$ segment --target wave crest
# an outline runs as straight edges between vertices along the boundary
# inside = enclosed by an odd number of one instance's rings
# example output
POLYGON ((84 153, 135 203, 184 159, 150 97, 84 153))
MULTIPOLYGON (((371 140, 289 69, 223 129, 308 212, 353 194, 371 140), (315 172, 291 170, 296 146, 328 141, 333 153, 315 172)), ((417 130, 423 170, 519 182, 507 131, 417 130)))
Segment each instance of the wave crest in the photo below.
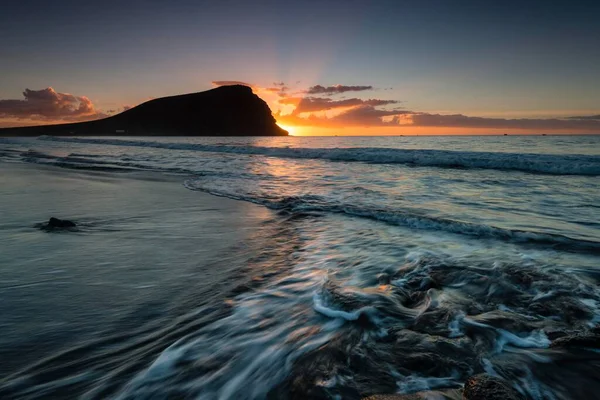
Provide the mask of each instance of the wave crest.
POLYGON ((600 253, 600 242, 573 238, 563 235, 503 228, 482 224, 478 224, 445 218, 423 215, 411 210, 390 210, 330 202, 324 197, 313 195, 290 196, 277 199, 269 199, 236 193, 231 193, 225 190, 205 189, 199 180, 190 179, 183 184, 188 189, 206 192, 213 195, 246 201, 265 206, 271 209, 294 212, 318 212, 342 214, 384 222, 393 225, 403 226, 416 229, 440 231, 470 236, 544 245, 563 250, 575 250, 593 253, 600 253))

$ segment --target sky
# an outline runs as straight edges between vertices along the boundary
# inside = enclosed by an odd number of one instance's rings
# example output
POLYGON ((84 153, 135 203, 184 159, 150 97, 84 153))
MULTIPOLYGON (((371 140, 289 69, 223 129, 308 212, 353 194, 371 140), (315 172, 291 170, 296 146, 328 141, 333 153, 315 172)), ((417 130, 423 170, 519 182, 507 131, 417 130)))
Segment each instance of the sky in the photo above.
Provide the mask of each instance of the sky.
POLYGON ((588 133, 600 133, 600 2, 567 1, 358 1, 352 0, 292 1, 168 1, 164 0, 100 1, 94 2, 24 0, 3 6, 0 22, 0 127, 79 121, 106 117, 153 98, 205 90, 237 81, 253 87, 255 93, 268 102, 279 124, 297 135, 412 134, 588 133))

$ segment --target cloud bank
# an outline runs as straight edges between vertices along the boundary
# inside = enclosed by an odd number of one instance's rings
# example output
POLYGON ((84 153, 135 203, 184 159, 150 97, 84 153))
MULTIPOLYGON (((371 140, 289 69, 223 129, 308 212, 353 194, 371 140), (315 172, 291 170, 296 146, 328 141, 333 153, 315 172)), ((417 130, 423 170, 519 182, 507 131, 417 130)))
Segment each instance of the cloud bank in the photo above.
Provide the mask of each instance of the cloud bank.
POLYGON ((566 119, 581 120, 600 120, 600 114, 598 115, 580 116, 575 116, 569 117, 566 119))
POLYGON ((471 117, 460 114, 448 115, 421 113, 411 113, 412 125, 424 127, 444 127, 477 128, 516 129, 547 130, 592 130, 597 129, 600 133, 600 119, 592 118, 568 118, 560 119, 556 118, 544 119, 515 119, 471 117))
POLYGON ((379 109, 369 105, 360 105, 332 117, 313 115, 306 117, 301 117, 296 114, 284 115, 277 115, 276 119, 284 124, 330 128, 355 127, 419 127, 442 128, 489 129, 501 129, 510 130, 517 129, 537 131, 580 131, 600 133, 600 119, 572 119, 568 118, 562 119, 555 118, 549 119, 511 119, 472 117, 459 114, 451 115, 433 114, 410 111, 379 109))
POLYGON ((367 105, 375 107, 393 104, 397 104, 399 102, 395 100, 369 99, 364 100, 356 98, 353 98, 341 100, 333 100, 330 98, 314 97, 308 96, 310 97, 286 97, 279 100, 279 104, 290 105, 295 105, 296 107, 293 113, 297 115, 298 114, 309 112, 316 112, 325 111, 338 108, 343 108, 363 106, 367 105))
POLYGON ((43 120, 74 121, 82 121, 103 118, 108 115, 96 109, 90 99, 85 96, 77 96, 67 93, 56 92, 51 86, 45 89, 37 90, 26 89, 23 93, 24 99, 22 100, 11 99, 5 100, 0 100, 0 118, 43 120))
POLYGON ((373 87, 369 85, 359 86, 348 86, 337 84, 339 85, 328 86, 316 85, 309 88, 306 92, 308 94, 338 94, 348 92, 365 91, 369 90, 373 90, 373 87))

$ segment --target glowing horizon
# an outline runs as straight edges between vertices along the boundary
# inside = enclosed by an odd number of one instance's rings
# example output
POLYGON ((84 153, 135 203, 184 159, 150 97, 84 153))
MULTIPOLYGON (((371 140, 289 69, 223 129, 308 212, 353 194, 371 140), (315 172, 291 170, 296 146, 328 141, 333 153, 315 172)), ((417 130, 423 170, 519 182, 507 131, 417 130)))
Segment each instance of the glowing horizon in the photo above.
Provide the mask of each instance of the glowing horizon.
MULTIPOLYGON (((247 85, 268 104, 278 124, 293 136, 359 136, 466 135, 539 134, 600 134, 600 113, 590 113, 586 115, 571 115, 567 112, 556 113, 560 116, 543 118, 515 118, 475 116, 456 114, 430 113, 412 110, 399 106, 402 102, 392 99, 373 98, 372 93, 378 89, 369 85, 355 86, 338 84, 327 86, 317 84, 306 88, 291 87, 282 82, 276 82, 270 88, 239 81, 212 81, 213 87, 237 84, 247 85)), ((105 111, 96 107, 88 97, 62 93, 49 87, 42 90, 27 89, 23 92, 24 100, 0 100, 0 127, 36 125, 86 121, 108 117, 130 108, 130 106, 105 111)))

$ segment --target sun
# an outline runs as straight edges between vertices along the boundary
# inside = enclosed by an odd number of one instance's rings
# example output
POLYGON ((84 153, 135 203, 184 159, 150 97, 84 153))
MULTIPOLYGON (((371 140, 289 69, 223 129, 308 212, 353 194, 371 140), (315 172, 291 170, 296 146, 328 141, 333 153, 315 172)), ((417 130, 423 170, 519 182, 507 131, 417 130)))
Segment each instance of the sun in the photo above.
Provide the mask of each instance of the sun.
POLYGON ((278 123, 277 125, 283 129, 286 129, 284 130, 288 131, 289 135, 294 136, 295 130, 295 128, 294 127, 282 125, 278 123))

